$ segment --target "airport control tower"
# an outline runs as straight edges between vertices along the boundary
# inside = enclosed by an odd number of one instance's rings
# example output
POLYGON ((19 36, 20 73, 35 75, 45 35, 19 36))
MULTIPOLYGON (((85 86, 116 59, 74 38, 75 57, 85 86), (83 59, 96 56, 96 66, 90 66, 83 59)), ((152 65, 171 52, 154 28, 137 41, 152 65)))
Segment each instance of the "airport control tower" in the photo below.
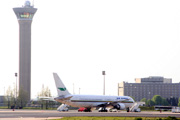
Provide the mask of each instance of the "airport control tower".
POLYGON ((37 10, 37 8, 34 8, 34 7, 29 0, 26 0, 24 5, 22 7, 18 7, 14 8, 13 9, 17 17, 19 25, 19 76, 19 93, 20 95, 22 91, 24 95, 25 93, 27 97, 27 100, 30 100, 31 98, 31 25, 33 17, 37 10))

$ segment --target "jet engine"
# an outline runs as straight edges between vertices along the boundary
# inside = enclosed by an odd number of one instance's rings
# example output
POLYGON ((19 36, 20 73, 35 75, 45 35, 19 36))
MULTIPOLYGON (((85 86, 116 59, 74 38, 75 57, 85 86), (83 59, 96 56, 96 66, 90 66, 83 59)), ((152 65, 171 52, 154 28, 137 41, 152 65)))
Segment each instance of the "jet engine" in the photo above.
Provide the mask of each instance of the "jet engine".
POLYGON ((118 104, 114 105, 114 108, 118 110, 124 110, 125 109, 125 105, 121 103, 116 103, 118 104))

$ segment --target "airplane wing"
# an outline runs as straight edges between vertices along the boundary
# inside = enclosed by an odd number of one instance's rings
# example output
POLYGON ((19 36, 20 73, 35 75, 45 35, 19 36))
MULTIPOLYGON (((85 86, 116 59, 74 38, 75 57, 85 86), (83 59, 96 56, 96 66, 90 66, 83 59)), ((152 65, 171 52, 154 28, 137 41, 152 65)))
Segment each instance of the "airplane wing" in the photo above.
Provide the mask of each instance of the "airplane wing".
POLYGON ((64 96, 60 96, 53 99, 56 100, 64 100, 62 101, 67 100, 68 100, 72 98, 74 96, 70 96, 66 97, 64 96))
POLYGON ((120 103, 124 103, 126 101, 130 99, 123 99, 125 100, 117 101, 113 101, 109 102, 111 101, 98 105, 98 107, 104 107, 115 106, 120 103))

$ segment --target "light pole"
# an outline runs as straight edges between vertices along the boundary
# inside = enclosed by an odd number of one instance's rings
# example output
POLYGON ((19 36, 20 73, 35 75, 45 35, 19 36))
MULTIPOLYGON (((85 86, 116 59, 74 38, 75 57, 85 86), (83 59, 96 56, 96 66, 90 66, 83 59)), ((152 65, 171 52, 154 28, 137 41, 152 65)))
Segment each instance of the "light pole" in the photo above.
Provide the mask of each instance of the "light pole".
POLYGON ((17 98, 17 73, 15 73, 16 81, 16 100, 17 98))
POLYGON ((5 85, 4 87, 4 97, 5 95, 5 85))
POLYGON ((73 85, 73 94, 75 94, 74 89, 74 82, 73 85))
POLYGON ((102 75, 104 75, 104 86, 103 84, 104 88, 103 91, 103 95, 105 95, 105 74, 106 76, 105 71, 102 71, 102 75))

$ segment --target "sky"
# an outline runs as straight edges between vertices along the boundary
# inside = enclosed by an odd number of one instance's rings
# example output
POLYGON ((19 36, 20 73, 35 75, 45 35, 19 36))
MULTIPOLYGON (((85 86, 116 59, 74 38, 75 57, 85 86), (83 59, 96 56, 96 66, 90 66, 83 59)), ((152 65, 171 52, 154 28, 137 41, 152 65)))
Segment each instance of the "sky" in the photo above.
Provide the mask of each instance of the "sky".
MULTIPOLYGON (((162 76, 166 78, 172 78, 174 84, 180 82, 180 22, 180 0, 93 0, 34 0, 34 7, 38 9, 34 16, 32 24, 31 65, 31 97, 35 98, 42 88, 42 85, 49 88, 53 96, 57 95, 56 89, 52 73, 55 72, 60 76, 70 93, 81 94, 92 94, 103 95, 103 82, 104 78, 101 71, 106 71, 105 79, 106 83, 105 91, 106 95, 117 95, 118 83, 125 81, 131 83, 135 83, 134 79, 152 76, 162 76)), ((0 11, 1 16, 0 23, 0 77, 1 84, 0 89, 0 95, 4 95, 4 94, 10 85, 12 89, 16 83, 16 78, 14 74, 18 69, 19 28, 17 19, 12 9, 14 7, 18 7, 24 5, 24 0, 2 0, 0 3, 1 4, 0 11)))

